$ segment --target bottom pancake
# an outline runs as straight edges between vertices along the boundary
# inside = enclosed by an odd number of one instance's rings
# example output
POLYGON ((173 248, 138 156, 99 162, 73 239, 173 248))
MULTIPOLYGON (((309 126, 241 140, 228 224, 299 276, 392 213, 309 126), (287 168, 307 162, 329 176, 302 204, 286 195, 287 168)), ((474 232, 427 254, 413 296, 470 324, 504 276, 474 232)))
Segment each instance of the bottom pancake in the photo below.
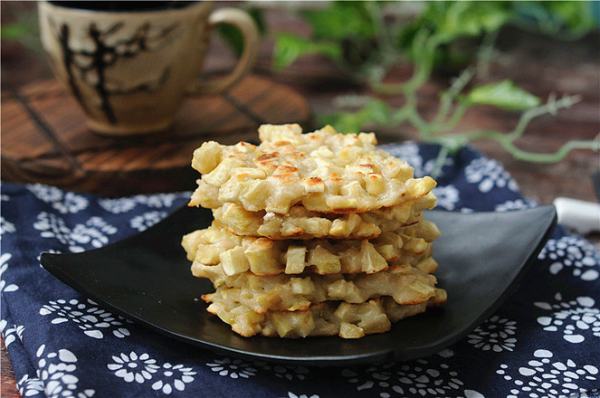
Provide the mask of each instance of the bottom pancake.
POLYGON ((205 300, 211 303, 208 307, 208 311, 216 315, 223 321, 231 326, 233 331, 245 337, 260 335, 271 337, 294 338, 313 336, 337 336, 349 339, 362 337, 369 334, 382 333, 390 330, 392 322, 425 312, 428 306, 436 306, 445 303, 447 296, 443 289, 436 289, 436 294, 429 301, 418 304, 397 304, 391 297, 384 297, 357 304, 330 301, 311 305, 308 309, 300 311, 271 311, 264 313, 259 313, 235 300, 232 296, 224 295, 210 295, 204 296, 205 300))

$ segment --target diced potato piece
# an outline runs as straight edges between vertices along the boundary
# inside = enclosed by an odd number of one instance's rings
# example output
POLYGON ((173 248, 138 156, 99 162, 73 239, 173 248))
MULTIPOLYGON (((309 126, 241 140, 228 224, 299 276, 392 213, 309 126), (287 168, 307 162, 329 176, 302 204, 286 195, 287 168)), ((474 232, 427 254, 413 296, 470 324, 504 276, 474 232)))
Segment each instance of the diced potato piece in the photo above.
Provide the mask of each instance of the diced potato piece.
POLYGON ((302 132, 300 125, 296 124, 275 125, 267 124, 262 124, 258 130, 259 134, 259 138, 261 142, 265 142, 288 141, 293 143, 299 138, 296 136, 302 132))
POLYGON ((391 292, 394 299, 397 303, 408 304, 418 304, 426 301, 435 295, 435 291, 434 282, 429 283, 423 280, 419 279, 415 280, 403 289, 401 290, 391 292))
POLYGON ((421 254, 425 252, 429 247, 430 243, 424 239, 420 238, 415 238, 411 237, 407 238, 403 248, 406 251, 415 254, 421 254))
POLYGON ((374 246, 367 240, 363 240, 361 244, 361 254, 362 270, 367 273, 372 273, 380 271, 387 268, 388 264, 386 260, 382 255, 378 253, 374 246))
POLYGON ((218 198, 220 190, 219 187, 214 186, 207 183, 201 179, 197 180, 198 187, 193 193, 188 206, 195 207, 199 206, 207 208, 216 208, 220 206, 218 198))
POLYGON ((197 248, 196 255, 194 261, 202 263, 208 265, 215 265, 219 263, 220 259, 220 252, 223 250, 211 244, 200 244, 197 248))
POLYGON ((366 194, 359 181, 353 181, 341 187, 341 194, 355 198, 361 198, 367 195, 366 194))
POLYGON ((187 258, 189 261, 193 261, 196 255, 197 247, 200 242, 201 236, 204 230, 197 230, 183 236, 181 243, 182 246, 186 252, 187 258))
POLYGON ((427 241, 431 242, 436 239, 440 236, 440 231, 436 225, 432 222, 428 220, 423 220, 419 225, 418 235, 427 241))
POLYGON ((334 196, 330 196, 325 198, 326 205, 330 207, 335 211, 348 211, 353 210, 358 208, 359 202, 357 198, 344 196, 340 195, 336 195, 334 196))
POLYGON ((305 278, 292 278, 290 282, 291 284, 292 292, 295 294, 304 295, 308 295, 312 294, 315 290, 315 286, 309 276, 305 278))
POLYGON ((193 168, 203 174, 209 173, 218 165, 221 160, 222 150, 221 145, 214 141, 209 141, 204 143, 198 148, 194 151, 192 163, 192 168, 193 168))
POLYGON ((282 219, 278 217, 269 217, 271 218, 263 217, 263 223, 257 230, 258 235, 263 236, 279 235, 280 231, 283 235, 283 231, 281 229, 282 223, 282 219))
POLYGON ((426 177, 408 180, 406 184, 407 188, 406 193, 406 197, 409 199, 415 199, 420 198, 426 195, 434 189, 437 184, 435 180, 428 176, 424 176, 426 177))
POLYGON ((416 267, 422 271, 430 274, 435 272, 438 268, 438 264, 436 260, 431 257, 429 257, 417 263, 416 267))
POLYGON ((437 202, 437 199, 433 192, 429 192, 428 194, 418 199, 414 204, 416 210, 419 210, 430 209, 434 208, 437 202))
POLYGON ((394 245, 390 244, 385 244, 381 245, 377 245, 376 250, 383 256, 386 261, 390 262, 398 258, 400 254, 400 251, 394 245))
POLYGON ((244 253, 244 249, 240 246, 234 248, 221 253, 220 256, 220 262, 223 268, 223 271, 229 276, 245 272, 249 270, 249 263, 244 253))
POLYGON ((435 294, 435 296, 431 299, 430 303, 435 306, 440 305, 441 305, 447 302, 447 294, 446 290, 437 288, 435 294))
POLYGON ((338 218, 334 220, 331 226, 330 233, 332 236, 339 237, 345 237, 349 236, 362 221, 359 215, 353 213, 343 218, 338 218))
POLYGON ((365 299, 363 295, 356 285, 350 281, 341 279, 332 283, 327 286, 327 293, 329 298, 335 300, 342 300, 349 303, 362 303, 365 299))
POLYGON ((253 181, 250 181, 243 183, 242 191, 240 197, 240 199, 245 208, 251 211, 258 211, 264 208, 266 200, 270 194, 269 189, 269 185, 267 181, 263 180, 257 180, 253 181))
POLYGON ((203 180, 207 183, 214 186, 221 186, 230 178, 230 174, 231 170, 241 165, 240 160, 228 158, 220 162, 210 173, 203 175, 203 180))
POLYGON ((296 224, 295 220, 284 219, 286 220, 282 222, 281 227, 281 234, 284 236, 289 237, 293 237, 302 236, 305 232, 303 228, 296 224))
POLYGON ((358 248, 353 247, 344 252, 340 259, 341 265, 341 273, 357 273, 362 271, 362 267, 360 251, 359 252, 358 248))
POLYGON ((324 192, 325 188, 325 184, 321 178, 314 176, 316 177, 308 177, 303 179, 302 183, 304 188, 306 192, 324 192))
POLYGON ((306 337, 314 328, 314 320, 311 311, 297 311, 293 312, 274 312, 269 315, 274 325, 278 335, 281 337, 306 337))
POLYGON ((298 220, 299 225, 301 226, 305 233, 314 236, 318 237, 327 235, 331 227, 332 223, 330 220, 323 218, 309 218, 303 217, 298 220))
POLYGON ((241 230, 248 230, 255 231, 259 228, 260 222, 260 218, 255 216, 254 213, 246 211, 242 206, 232 203, 226 203, 221 208, 214 210, 215 218, 225 220, 227 220, 228 225, 234 229, 241 230))
POLYGON ((280 253, 274 242, 268 239, 263 238, 259 238, 246 247, 245 252, 246 257, 249 263, 251 272, 257 275, 271 275, 279 273, 280 265, 280 253))
POLYGON ((358 325, 364 332, 368 334, 377 333, 382 333, 387 331, 391 329, 391 324, 389 318, 383 313, 379 313, 372 316, 366 316, 360 321, 358 325))
POLYGON ((350 339, 354 339, 364 337, 364 333, 363 329, 357 326, 350 323, 345 322, 341 322, 340 327, 339 336, 343 338, 350 339))
POLYGON ((317 245, 315 248, 310 250, 308 260, 308 265, 315 266, 317 274, 326 274, 339 273, 341 269, 341 265, 339 257, 333 254, 326 249, 321 246, 322 245, 317 245))
POLYGON ((381 234, 381 230, 377 225, 369 223, 363 222, 358 227, 354 232, 358 236, 360 237, 371 238, 379 236, 381 234))
POLYGON ((366 185, 366 189, 369 194, 374 195, 378 195, 384 192, 385 186, 382 174, 370 173, 364 179, 366 185))
POLYGON ((305 259, 307 250, 305 246, 289 246, 287 251, 286 258, 286 263, 285 274, 298 274, 303 272, 305 267, 305 259))
POLYGON ((348 146, 343 148, 339 151, 337 155, 338 155, 337 160, 345 164, 347 164, 353 161, 359 157, 361 152, 361 149, 357 147, 348 146))
MULTIPOLYGON (((371 132, 372 133, 360 133, 358 134, 358 138, 362 143, 370 145, 377 145, 377 139, 375 134, 371 132)), ((336 132, 334 128, 334 132, 338 133, 336 132)))

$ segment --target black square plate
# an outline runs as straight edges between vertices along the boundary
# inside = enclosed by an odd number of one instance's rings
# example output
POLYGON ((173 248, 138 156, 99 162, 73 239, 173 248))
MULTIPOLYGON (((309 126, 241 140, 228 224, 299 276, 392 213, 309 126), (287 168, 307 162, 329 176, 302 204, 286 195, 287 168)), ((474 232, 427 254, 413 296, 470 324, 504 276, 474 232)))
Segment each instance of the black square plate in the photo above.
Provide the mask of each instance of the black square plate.
POLYGON ((75 254, 43 254, 41 261, 45 268, 65 283, 116 312, 168 336, 209 349, 258 359, 310 365, 333 365, 370 362, 391 359, 405 360, 433 354, 462 338, 495 311, 515 287, 528 265, 532 264, 556 220, 554 207, 539 207, 533 209, 501 213, 477 213, 467 214, 433 211, 428 213, 428 218, 437 224, 442 232, 434 247, 434 254, 440 265, 438 272, 439 285, 448 291, 448 302, 443 308, 400 321, 388 333, 368 336, 357 340, 346 340, 336 337, 322 337, 290 340, 264 337, 244 338, 233 333, 227 325, 205 311, 205 304, 198 300, 199 295, 212 291, 210 282, 192 277, 189 264, 180 245, 181 236, 190 231, 210 225, 212 218, 210 210, 182 208, 158 224, 140 234, 96 250, 75 254))

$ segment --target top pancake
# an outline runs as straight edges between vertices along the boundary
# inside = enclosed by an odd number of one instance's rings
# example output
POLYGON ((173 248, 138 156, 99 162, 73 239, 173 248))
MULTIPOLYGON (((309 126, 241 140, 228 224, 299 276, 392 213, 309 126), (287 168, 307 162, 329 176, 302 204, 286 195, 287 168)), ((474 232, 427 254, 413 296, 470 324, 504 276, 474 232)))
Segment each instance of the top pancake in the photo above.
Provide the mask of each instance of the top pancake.
POLYGON ((190 206, 200 206, 215 209, 227 203, 235 203, 252 212, 263 211, 286 215, 292 206, 301 205, 309 211, 340 214, 369 212, 383 207, 390 207, 425 196, 435 187, 435 181, 431 177, 413 178, 413 169, 404 161, 376 148, 377 142, 374 133, 339 134, 331 126, 303 135, 299 124, 284 125, 263 125, 258 129, 261 144, 257 146, 243 142, 230 146, 224 146, 212 141, 205 143, 194 152, 192 167, 203 174, 191 199, 190 206))

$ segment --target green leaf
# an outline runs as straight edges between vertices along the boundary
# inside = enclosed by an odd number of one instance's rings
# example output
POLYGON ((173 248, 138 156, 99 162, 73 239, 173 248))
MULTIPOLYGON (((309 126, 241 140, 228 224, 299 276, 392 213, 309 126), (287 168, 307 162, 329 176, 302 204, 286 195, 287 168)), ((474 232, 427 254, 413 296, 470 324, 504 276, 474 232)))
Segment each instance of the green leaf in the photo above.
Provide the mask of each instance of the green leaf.
POLYGON ((366 7, 367 2, 335 2, 325 9, 304 11, 302 15, 312 28, 313 36, 318 39, 334 39, 341 40, 354 37, 369 38, 375 36, 375 29, 373 21, 366 7))
POLYGON ((592 14, 591 6, 590 2, 582 1, 583 2, 565 1, 557 1, 553 2, 543 3, 550 11, 554 15, 561 20, 561 24, 566 28, 573 32, 586 32, 594 28, 595 24, 592 14))
POLYGON ((321 125, 328 124, 333 126, 339 131, 345 133, 357 133, 367 126, 378 125, 383 125, 389 123, 392 117, 390 107, 383 101, 376 99, 370 99, 362 108, 355 112, 338 112, 333 114, 321 116, 318 121, 321 125))
POLYGON ((341 57, 341 50, 335 43, 325 42, 318 42, 309 40, 301 37, 286 33, 277 34, 273 55, 274 66, 276 70, 281 70, 293 63, 298 57, 309 54, 321 54, 326 56, 335 61, 339 61, 341 57))
POLYGON ((497 30, 508 21, 510 14, 505 4, 501 2, 482 2, 456 1, 454 2, 433 2, 428 4, 428 8, 423 15, 426 23, 434 25, 434 34, 438 39, 440 43, 447 43, 459 37, 478 36, 487 32, 492 32, 497 30))
POLYGON ((564 34, 567 33, 567 39, 581 36, 592 30, 596 26, 591 9, 591 3, 587 1, 557 1, 547 2, 525 1, 511 3, 514 10, 513 20, 518 24, 529 26, 533 26, 544 34, 565 38, 564 34))
POLYGON ((540 98, 520 88, 511 81, 506 80, 501 82, 484 85, 475 88, 467 95, 466 99, 470 104, 485 105, 491 105, 502 109, 519 111, 529 109, 540 105, 540 98))
MULTIPOLYGON (((243 37, 239 29, 227 24, 220 24, 217 29, 219 34, 230 47, 236 55, 240 56, 243 51, 243 37)), ((255 8, 251 8, 246 10, 255 23, 260 34, 263 35, 266 31, 266 25, 261 10, 255 8)))

